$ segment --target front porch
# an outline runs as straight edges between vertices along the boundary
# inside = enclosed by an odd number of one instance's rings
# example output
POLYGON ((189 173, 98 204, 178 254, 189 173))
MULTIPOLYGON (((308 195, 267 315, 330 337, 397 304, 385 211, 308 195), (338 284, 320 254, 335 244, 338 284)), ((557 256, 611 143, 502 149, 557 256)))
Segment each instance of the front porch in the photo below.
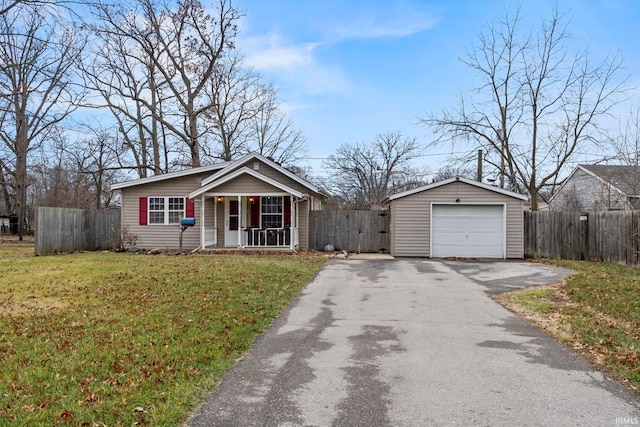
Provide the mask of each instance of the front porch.
POLYGON ((277 249, 294 250, 299 246, 298 208, 298 202, 304 199, 291 194, 283 193, 267 193, 251 195, 244 194, 212 193, 205 193, 200 196, 200 220, 201 242, 200 249, 204 250, 227 249, 277 249))

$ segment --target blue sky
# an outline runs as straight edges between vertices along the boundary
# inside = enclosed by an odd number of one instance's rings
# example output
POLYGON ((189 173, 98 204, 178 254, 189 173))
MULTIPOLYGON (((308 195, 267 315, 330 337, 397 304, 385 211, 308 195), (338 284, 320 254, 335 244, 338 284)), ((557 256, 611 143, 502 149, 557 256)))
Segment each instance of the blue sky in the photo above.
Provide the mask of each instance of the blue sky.
MULTIPOLYGON (((464 1, 396 0, 237 0, 232 4, 246 13, 240 25, 239 46, 250 64, 277 87, 283 104, 308 141, 308 164, 316 175, 322 175, 321 160, 332 154, 341 143, 369 142, 378 134, 390 131, 399 131, 427 145, 434 138, 429 129, 417 124, 419 117, 427 111, 437 111, 444 107, 455 107, 456 97, 470 87, 471 72, 457 59, 476 42, 478 35, 492 19, 503 16, 505 9, 517 7, 519 3, 506 0, 468 0, 464 1)), ((525 20, 534 28, 542 16, 548 17, 554 5, 569 13, 571 40, 577 48, 588 49, 594 59, 601 59, 609 52, 620 50, 625 54, 625 73, 630 74, 630 84, 640 86, 640 1, 632 0, 537 0, 520 3, 525 20)), ((420 158, 420 165, 427 165, 434 173, 446 160, 446 149, 420 158)), ((623 111, 639 104, 640 93, 637 89, 623 111)))

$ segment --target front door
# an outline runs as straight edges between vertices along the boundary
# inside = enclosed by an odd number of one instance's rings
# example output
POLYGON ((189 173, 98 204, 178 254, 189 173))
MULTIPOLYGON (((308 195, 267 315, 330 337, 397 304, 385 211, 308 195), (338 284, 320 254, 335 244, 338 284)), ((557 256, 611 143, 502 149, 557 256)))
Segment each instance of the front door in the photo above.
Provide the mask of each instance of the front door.
POLYGON ((225 198, 225 247, 236 247, 239 245, 238 236, 238 231, 240 224, 240 216, 239 203, 237 199, 225 198))

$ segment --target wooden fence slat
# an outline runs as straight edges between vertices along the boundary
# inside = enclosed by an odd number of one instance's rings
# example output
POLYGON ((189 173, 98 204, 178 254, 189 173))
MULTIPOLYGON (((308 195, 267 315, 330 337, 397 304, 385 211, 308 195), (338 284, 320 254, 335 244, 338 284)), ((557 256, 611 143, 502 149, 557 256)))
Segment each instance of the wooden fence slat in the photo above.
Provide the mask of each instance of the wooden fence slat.
POLYGON ((119 209, 97 210, 88 210, 65 208, 38 207, 36 215, 35 242, 35 255, 44 255, 62 253, 66 253, 84 250, 112 249, 116 237, 120 235, 121 218, 119 209))
POLYGON ((389 211, 347 210, 327 210, 323 211, 311 211, 309 221, 309 248, 321 251, 327 244, 331 244, 337 249, 352 252, 374 253, 379 252, 389 252, 390 246, 390 218, 389 211))
POLYGON ((524 251, 526 257, 533 257, 587 260, 634 265, 640 265, 640 211, 591 212, 584 214, 576 212, 537 211, 539 212, 524 212, 524 251), (581 215, 586 215, 587 220, 581 220, 581 215))

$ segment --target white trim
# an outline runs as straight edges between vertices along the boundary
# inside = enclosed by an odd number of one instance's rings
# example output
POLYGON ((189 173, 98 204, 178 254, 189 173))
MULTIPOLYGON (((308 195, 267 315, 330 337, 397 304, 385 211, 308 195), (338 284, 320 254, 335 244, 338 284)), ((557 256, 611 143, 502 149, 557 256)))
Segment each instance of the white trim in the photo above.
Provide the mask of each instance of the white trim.
POLYGON ((582 170, 583 172, 599 181, 603 184, 613 189, 625 198, 625 203, 630 206, 630 201, 626 198, 630 196, 625 193, 612 183, 607 181, 600 176, 585 168, 585 166, 591 166, 589 165, 580 165, 580 163, 564 181, 561 185, 548 200, 548 205, 551 207, 552 202, 556 196, 561 193, 565 186, 571 179, 575 175, 578 170, 582 170))
MULTIPOLYGON (((204 248, 205 243, 206 239, 205 228, 205 199, 204 194, 201 198, 201 215, 200 219, 201 229, 201 234, 200 238, 201 238, 200 246, 204 248)), ((195 204, 195 199, 194 202, 195 204)))
POLYGON ((228 162, 225 167, 210 176, 206 178, 201 182, 201 186, 203 187, 223 176, 229 172, 235 166, 240 163, 241 158, 240 160, 239 160, 228 162))
POLYGON ((506 245, 507 239, 507 203, 501 202, 471 202, 467 203, 447 202, 430 202, 430 209, 429 250, 429 258, 434 258, 433 253, 433 209, 434 205, 445 205, 468 206, 502 206, 502 259, 507 259, 507 249, 506 245))
MULTIPOLYGON (((190 193, 188 197, 193 198, 209 191, 216 187, 244 174, 248 174, 279 189, 297 197, 302 197, 304 194, 285 185, 274 179, 261 174, 247 167, 242 167, 229 174, 226 175, 215 181, 210 182, 206 185, 190 193)), ((236 195, 239 193, 234 193, 232 194, 236 195)))
POLYGON ((284 168, 273 161, 257 153, 251 153, 239 159, 228 163, 224 168, 224 169, 205 179, 201 185, 205 186, 214 181, 239 165, 244 164, 256 159, 261 161, 286 176, 307 188, 317 193, 321 193, 321 190, 317 187, 284 168))
MULTIPOLYGON (((284 212, 285 212, 284 201, 286 196, 260 196, 259 211, 259 226, 262 228, 283 228, 285 223, 284 212), (262 210, 265 205, 264 201, 265 197, 266 199, 277 198, 281 200, 282 213, 279 214, 275 213, 264 213, 262 210), (281 219, 280 222, 280 227, 275 226, 269 227, 263 227, 263 216, 270 216, 274 216, 279 215, 281 219)), ((294 198, 290 196, 290 200, 294 198)))
POLYGON ((147 220, 147 226, 179 225, 180 221, 174 223, 170 222, 170 212, 181 212, 181 218, 186 217, 187 207, 187 196, 147 196, 146 198, 147 208, 146 206, 147 220), (150 206, 151 204, 151 199, 164 199, 163 203, 164 207, 162 211, 160 210, 151 210, 150 206), (151 222, 150 217, 152 212, 163 212, 164 221, 163 223, 151 222), (182 199, 183 208, 182 210, 170 209, 170 199, 182 199))
POLYGON ((578 165, 578 168, 582 169, 584 171, 588 174, 600 181, 604 184, 610 187, 616 191, 621 195, 627 197, 628 195, 621 190, 615 184, 611 182, 606 180, 600 176, 590 171, 583 166, 590 166, 588 165, 578 165))
POLYGON ((237 234, 238 244, 238 248, 243 248, 242 235, 242 231, 246 224, 243 224, 244 220, 243 213, 246 209, 246 197, 243 205, 243 200, 241 195, 237 195, 238 207, 238 225, 237 234))
POLYGON ((165 174, 155 175, 155 176, 137 179, 114 184, 111 185, 111 190, 115 190, 129 187, 151 183, 195 174, 204 173, 220 169, 225 168, 226 164, 217 164, 187 169, 180 171, 172 172, 165 174))
POLYGON ((454 177, 414 189, 395 194, 389 197, 388 200, 391 201, 421 192, 430 190, 438 187, 456 182, 460 182, 511 197, 525 201, 527 201, 528 197, 524 195, 507 190, 497 187, 461 177, 454 177))
MULTIPOLYGON (((572 172, 563 182, 557 190, 551 196, 547 202, 548 205, 551 209, 551 204, 553 199, 555 198, 557 194, 559 194, 572 177, 574 176, 576 172, 580 169, 584 170, 581 166, 582 165, 578 165, 572 172)), ((585 170, 587 173, 592 175, 591 173, 585 170)))

